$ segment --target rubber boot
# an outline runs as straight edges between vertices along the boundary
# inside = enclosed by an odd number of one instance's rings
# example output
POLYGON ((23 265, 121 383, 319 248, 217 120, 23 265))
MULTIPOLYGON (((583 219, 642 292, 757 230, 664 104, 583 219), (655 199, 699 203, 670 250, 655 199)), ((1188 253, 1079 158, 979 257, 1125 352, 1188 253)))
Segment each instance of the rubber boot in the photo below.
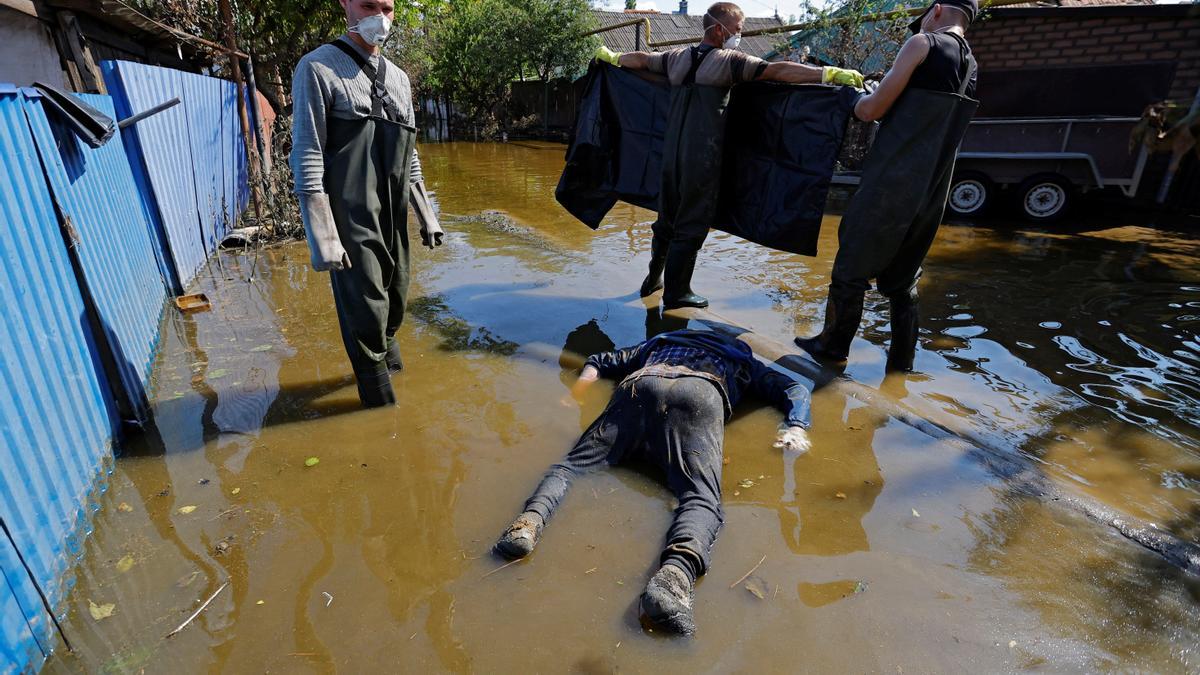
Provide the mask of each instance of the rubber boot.
POLYGON ((390 379, 390 374, 386 364, 380 363, 377 369, 369 371, 355 373, 360 400, 364 408, 372 408, 395 404, 396 399, 390 379))
POLYGON ((518 516, 499 539, 494 547, 496 552, 507 559, 514 560, 524 557, 531 553, 539 541, 544 525, 544 521, 540 515, 531 511, 527 511, 518 516))
POLYGON ((385 360, 389 373, 393 374, 402 371, 404 367, 398 343, 394 337, 389 337, 387 343, 387 351, 385 356, 385 360))
POLYGON ((673 564, 663 564, 650 580, 640 598, 640 607, 647 620, 655 626, 669 632, 684 635, 691 635, 695 633, 694 612, 694 584, 685 572, 673 564))
POLYGON ((886 367, 888 371, 901 372, 912 372, 918 336, 919 324, 919 305, 917 291, 913 289, 905 293, 889 297, 891 329, 891 336, 886 367))
POLYGON ((824 326, 820 334, 809 338, 795 338, 795 343, 811 355, 819 359, 837 362, 843 362, 847 359, 850 346, 861 321, 863 310, 864 292, 858 291, 835 290, 831 285, 826 306, 824 326))
POLYGON ((663 294, 663 306, 668 309, 683 307, 691 307, 702 308, 707 307, 709 303, 707 299, 692 292, 690 285, 698 253, 698 249, 685 242, 674 241, 670 244, 665 260, 665 286, 663 294))
POLYGON ((670 242, 657 234, 652 238, 651 255, 649 263, 648 273, 641 285, 639 291, 640 297, 646 297, 663 288, 663 275, 666 263, 667 250, 670 242))

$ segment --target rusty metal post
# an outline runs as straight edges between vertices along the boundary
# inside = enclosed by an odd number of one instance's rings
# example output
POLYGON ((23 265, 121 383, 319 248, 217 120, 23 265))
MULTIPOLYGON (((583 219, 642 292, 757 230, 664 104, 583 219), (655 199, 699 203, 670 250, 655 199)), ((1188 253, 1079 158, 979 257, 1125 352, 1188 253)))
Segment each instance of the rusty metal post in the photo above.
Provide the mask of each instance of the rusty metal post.
POLYGON ((238 102, 237 106, 243 137, 243 141, 247 159, 248 179, 253 199, 256 219, 262 219, 261 209, 262 195, 259 179, 260 175, 257 154, 254 149, 246 107, 245 90, 239 60, 239 52, 237 48, 230 0, 219 0, 219 7, 225 30, 226 47, 228 49, 233 80, 235 84, 238 102))

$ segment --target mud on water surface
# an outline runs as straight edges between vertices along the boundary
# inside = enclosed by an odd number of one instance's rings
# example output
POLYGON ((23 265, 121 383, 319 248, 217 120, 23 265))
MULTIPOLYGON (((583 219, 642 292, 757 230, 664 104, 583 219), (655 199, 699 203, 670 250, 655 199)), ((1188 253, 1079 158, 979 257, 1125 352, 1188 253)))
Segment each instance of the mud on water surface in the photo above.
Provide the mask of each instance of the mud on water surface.
MULTIPOLYGON (((697 638, 675 641, 642 630, 636 600, 656 561, 673 503, 653 477, 623 468, 580 479, 530 560, 505 568, 487 551, 544 472, 601 410, 612 386, 598 387, 581 405, 567 396, 578 355, 630 344, 676 324, 635 297, 649 249, 649 212, 620 204, 595 234, 569 217, 552 200, 563 157, 561 145, 423 145, 426 177, 447 215, 448 245, 435 252, 415 248, 410 312, 400 336, 407 370, 395 378, 397 408, 360 412, 340 340, 327 279, 311 271, 303 242, 264 251, 251 284, 252 254, 225 253, 197 283, 213 302, 212 312, 167 318, 156 368, 156 431, 123 450, 75 573, 65 628, 77 652, 58 651, 47 672, 710 672, 1046 670, 1200 671, 1200 584, 1102 527, 1024 498, 959 452, 834 390, 814 395, 813 451, 787 457, 771 447, 779 413, 745 406, 727 428, 723 485, 726 519, 710 572, 697 588, 697 638), (227 580, 231 583, 178 635, 164 639, 227 580)), ((922 286, 925 327, 914 376, 883 377, 887 301, 873 296, 847 374, 918 410, 953 412, 994 443, 1035 456, 1050 476, 1192 540, 1200 539, 1200 241, 1190 235, 1126 223, 1084 224, 1049 233, 1003 223, 945 225, 929 258, 922 286)), ((716 233, 705 246, 694 286, 712 299, 714 310, 781 342, 816 330, 836 241, 837 218, 830 217, 817 260, 777 253, 716 233)))

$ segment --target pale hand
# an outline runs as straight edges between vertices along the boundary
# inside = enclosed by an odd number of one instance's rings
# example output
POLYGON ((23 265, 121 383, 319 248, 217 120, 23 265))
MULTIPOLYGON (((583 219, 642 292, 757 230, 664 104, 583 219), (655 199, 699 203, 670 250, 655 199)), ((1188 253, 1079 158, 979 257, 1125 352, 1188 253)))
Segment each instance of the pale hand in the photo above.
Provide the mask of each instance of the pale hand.
POLYGON ((805 429, 801 427, 791 426, 789 427, 782 427, 774 444, 775 448, 797 453, 802 454, 808 452, 811 447, 811 442, 805 429))

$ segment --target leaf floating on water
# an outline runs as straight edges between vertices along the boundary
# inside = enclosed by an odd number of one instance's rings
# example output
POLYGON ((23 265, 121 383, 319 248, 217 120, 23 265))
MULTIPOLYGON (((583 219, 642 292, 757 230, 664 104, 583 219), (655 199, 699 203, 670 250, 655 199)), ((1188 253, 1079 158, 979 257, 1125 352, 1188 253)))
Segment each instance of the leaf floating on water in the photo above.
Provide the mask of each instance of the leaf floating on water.
POLYGON ((185 515, 189 514, 193 512, 198 508, 194 505, 186 505, 178 509, 178 513, 185 515))
POLYGON ((132 555, 127 554, 116 563, 116 570, 122 573, 129 571, 134 565, 134 560, 132 555))
POLYGON ((89 608, 89 612, 91 616, 96 622, 112 616, 115 610, 115 603, 106 603, 98 605, 90 599, 88 600, 89 608))
POLYGON ((1015 640, 1010 640, 1009 644, 1008 642, 1008 646, 1011 650, 1012 649, 1016 647, 1017 643, 1015 640))
POLYGON ((838 492, 835 494, 835 498, 838 499, 843 500, 847 499, 847 495, 842 492, 838 492))
POLYGON ((231 495, 236 495, 240 493, 241 489, 240 487, 236 487, 231 490, 231 495))
POLYGON ((273 349, 273 345, 269 344, 265 344, 254 348, 249 351, 254 352, 265 352, 269 351, 273 349))
POLYGON ((920 516, 919 512, 914 508, 913 507, 912 512, 913 517, 919 518, 920 516))
POLYGON ((264 605, 266 601, 262 600, 258 600, 256 603, 256 605, 264 605))
POLYGON ((745 582, 744 587, 747 590, 756 597, 761 600, 765 599, 768 591, 767 584, 760 577, 754 576, 745 582))
POLYGON ((738 484, 743 488, 749 488, 755 486, 755 481, 751 479, 744 479, 738 484))
POLYGON ((133 507, 126 502, 122 502, 117 506, 117 510, 124 513, 129 513, 133 511, 133 507))
POLYGON ((314 456, 309 458, 305 460, 305 467, 311 467, 316 466, 320 462, 319 458, 314 456))

